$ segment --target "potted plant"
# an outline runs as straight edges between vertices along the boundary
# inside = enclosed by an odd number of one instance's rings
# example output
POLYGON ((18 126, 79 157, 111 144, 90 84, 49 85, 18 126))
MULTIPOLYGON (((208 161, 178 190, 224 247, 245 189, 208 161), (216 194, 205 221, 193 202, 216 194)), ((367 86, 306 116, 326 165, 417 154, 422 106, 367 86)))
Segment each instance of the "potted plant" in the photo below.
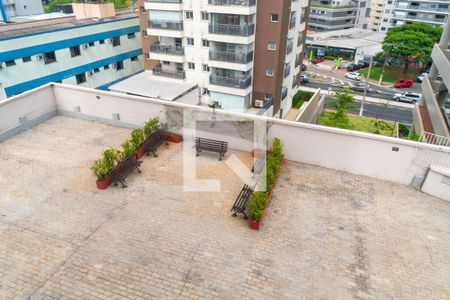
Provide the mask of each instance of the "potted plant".
POLYGON ((259 230, 260 226, 261 226, 263 217, 264 216, 266 203, 268 202, 268 197, 266 192, 254 192, 251 200, 248 205, 248 209, 250 210, 251 214, 251 219, 249 222, 249 226, 250 228, 255 230, 259 230))
POLYGON ((145 139, 149 138, 151 136, 155 133, 160 130, 159 118, 157 117, 152 119, 151 119, 147 122, 145 124, 143 128, 144 138, 145 139))
POLYGON ((109 170, 103 158, 100 159, 95 161, 93 165, 92 164, 91 169, 93 173, 97 178, 96 184, 98 189, 105 189, 110 185, 112 181, 110 176, 109 178, 108 174, 109 170))
POLYGON ((180 143, 182 140, 182 136, 174 133, 167 133, 167 140, 170 142, 176 143, 180 143))
POLYGON ((135 154, 135 149, 133 145, 130 140, 127 140, 121 144, 121 150, 123 150, 119 153, 120 161, 121 161, 125 159, 130 156, 131 156, 135 154))
POLYGON ((145 153, 145 149, 143 149, 142 145, 145 139, 144 136, 144 132, 143 130, 138 128, 138 129, 133 130, 131 134, 131 139, 130 141, 136 153, 136 159, 138 159, 142 157, 145 153))

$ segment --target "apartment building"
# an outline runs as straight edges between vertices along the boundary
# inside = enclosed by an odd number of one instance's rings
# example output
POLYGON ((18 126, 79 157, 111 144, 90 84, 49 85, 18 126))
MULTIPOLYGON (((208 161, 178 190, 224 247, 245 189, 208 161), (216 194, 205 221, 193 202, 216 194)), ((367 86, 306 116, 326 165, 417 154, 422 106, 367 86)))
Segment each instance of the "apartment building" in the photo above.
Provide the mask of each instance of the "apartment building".
POLYGON ((0 21, 8 22, 10 17, 28 15, 40 14, 43 13, 43 6, 41 0, 0 0, 0 21))
POLYGON ((339 1, 331 0, 312 0, 308 23, 308 28, 315 31, 341 30, 342 29, 357 28, 366 29, 369 15, 370 13, 370 1, 361 1, 343 0, 339 1))
POLYGON ((136 73, 143 71, 143 61, 141 45, 141 39, 138 19, 134 11, 129 10, 110 17, 76 20, 64 18, 60 21, 53 19, 47 22, 43 20, 25 23, 4 25, 0 27, 0 96, 9 97, 50 82, 60 82, 87 87, 104 89, 111 84, 136 73))
POLYGON ((397 2, 392 18, 391 26, 397 26, 417 22, 423 22, 435 26, 444 26, 449 18, 450 8, 450 0, 402 0, 397 2))
POLYGON ((371 6, 370 15, 368 19, 368 24, 367 29, 373 31, 387 31, 391 18, 393 9, 388 8, 389 5, 395 7, 394 1, 390 0, 389 1, 385 0, 371 0, 371 6))
MULTIPOLYGON (((425 132, 448 138, 450 138, 450 117, 444 106, 444 102, 450 100, 450 21, 448 19, 439 44, 434 45, 431 56, 433 63, 429 76, 425 77, 422 83, 422 98, 420 102, 416 107, 413 114, 414 118, 414 128, 417 134, 421 134, 425 132)), ((431 143, 436 141, 427 141, 431 143)))
POLYGON ((252 107, 273 107, 273 115, 283 116, 291 108, 292 98, 297 89, 304 43, 306 15, 308 7, 308 0, 189 0, 149 0, 138 2, 141 21, 141 30, 143 37, 143 51, 146 57, 145 68, 152 72, 153 76, 166 78, 175 82, 189 82, 198 85, 201 91, 201 102, 224 109, 244 111, 252 107))

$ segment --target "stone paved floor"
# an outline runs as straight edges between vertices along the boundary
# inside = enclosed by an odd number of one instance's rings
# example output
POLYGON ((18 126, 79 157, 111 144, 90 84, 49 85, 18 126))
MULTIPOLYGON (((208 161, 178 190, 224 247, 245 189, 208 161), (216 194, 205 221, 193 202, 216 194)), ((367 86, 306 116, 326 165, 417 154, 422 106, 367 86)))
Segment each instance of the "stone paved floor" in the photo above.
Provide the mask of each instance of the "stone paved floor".
MULTIPOLYGON (((129 130, 65 117, 55 118, 0 144, 0 299, 104 299, 193 298, 362 299, 450 299, 450 205, 405 186, 298 163, 286 162, 261 232, 251 231, 241 218, 231 218, 229 210, 242 184, 224 162, 219 162, 216 156, 202 155, 198 162, 199 178, 221 178, 223 193, 190 193, 181 191, 181 145, 162 146, 159 158, 145 157, 142 165, 143 173, 130 175, 127 189, 113 188, 101 192, 95 188, 88 166, 105 147, 118 145, 129 134, 129 130)), ((250 165, 251 159, 248 153, 233 152, 250 165)))

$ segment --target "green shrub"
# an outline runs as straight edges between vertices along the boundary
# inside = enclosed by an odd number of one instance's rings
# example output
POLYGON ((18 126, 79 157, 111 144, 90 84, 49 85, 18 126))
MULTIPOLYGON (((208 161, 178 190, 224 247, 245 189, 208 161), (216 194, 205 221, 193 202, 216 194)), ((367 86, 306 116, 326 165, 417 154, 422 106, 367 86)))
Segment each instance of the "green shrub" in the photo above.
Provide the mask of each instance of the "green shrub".
POLYGON ((144 136, 144 132, 143 130, 138 128, 138 129, 133 130, 131 134, 131 143, 135 151, 137 151, 142 145, 145 139, 144 136))
POLYGON ((121 148, 122 150, 120 153, 120 159, 123 160, 132 155, 135 153, 135 150, 133 145, 131 141, 129 140, 127 140, 121 144, 121 148))
POLYGON ((103 153, 103 160, 105 164, 105 166, 109 169, 108 172, 114 168, 117 164, 119 161, 119 153, 116 149, 110 148, 108 149, 106 149, 103 153))
MULTIPOLYGON (((279 172, 284 155, 282 149, 282 144, 280 138, 275 138, 273 141, 271 150, 268 154, 266 158, 266 166, 265 173, 266 187, 268 191, 270 191, 278 173, 279 172)), ((263 213, 263 211, 268 200, 268 192, 254 192, 251 199, 246 207, 250 210, 252 220, 259 221, 263 213)), ((261 173, 264 174, 264 172, 261 173)))
POLYGON ((314 94, 313 92, 299 90, 294 96, 293 99, 293 106, 296 108, 300 108, 304 101, 309 101, 314 94))
POLYGON ((144 134, 144 138, 146 139, 152 135, 153 134, 160 130, 159 118, 158 117, 151 119, 145 123, 143 130, 144 134))
POLYGON ((410 131, 408 127, 404 124, 403 123, 399 123, 399 133, 400 137, 405 137, 409 136, 410 131))
POLYGON ((335 58, 336 57, 327 55, 323 57, 325 60, 335 60, 335 58))
POLYGON ((95 161, 94 160, 94 164, 90 168, 92 172, 97 178, 98 181, 102 181, 105 180, 109 171, 109 170, 103 158, 95 161))

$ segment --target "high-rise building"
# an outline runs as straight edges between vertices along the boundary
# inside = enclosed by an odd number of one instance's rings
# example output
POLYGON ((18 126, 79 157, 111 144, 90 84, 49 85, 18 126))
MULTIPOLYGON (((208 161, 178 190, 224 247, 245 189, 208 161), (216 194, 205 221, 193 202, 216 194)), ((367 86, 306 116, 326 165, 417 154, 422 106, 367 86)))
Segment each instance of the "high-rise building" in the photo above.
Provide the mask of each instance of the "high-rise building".
POLYGON ((149 0, 138 3, 141 20, 141 31, 143 35, 143 51, 146 56, 145 68, 155 75, 197 84, 202 90, 201 102, 227 109, 244 110, 251 107, 269 107, 273 105, 273 115, 286 114, 291 105, 292 98, 298 84, 304 44, 306 15, 308 7, 308 0, 168 0, 149 0))
POLYGON ((444 26, 449 18, 450 10, 450 0, 402 0, 397 2, 392 18, 391 26, 397 26, 417 22, 422 22, 436 26, 444 26))
POLYGON ((0 0, 0 21, 7 22, 10 17, 28 15, 40 14, 43 13, 43 6, 41 0, 0 0))
MULTIPOLYGON (((439 44, 434 45, 431 56, 433 63, 429 76, 425 76, 422 85, 422 98, 420 102, 416 107, 414 113, 414 128, 417 134, 421 134, 424 132, 433 134, 450 139, 450 118, 444 106, 445 102, 450 100, 450 49, 449 45, 450 41, 450 20, 448 20, 440 40, 439 44)), ((439 143, 439 139, 435 140, 426 136, 427 142, 439 143)))
POLYGON ((370 10, 370 1, 344 0, 337 1, 331 0, 313 0, 311 4, 311 10, 308 22, 308 28, 315 31, 323 31, 356 28, 366 29, 370 10))

